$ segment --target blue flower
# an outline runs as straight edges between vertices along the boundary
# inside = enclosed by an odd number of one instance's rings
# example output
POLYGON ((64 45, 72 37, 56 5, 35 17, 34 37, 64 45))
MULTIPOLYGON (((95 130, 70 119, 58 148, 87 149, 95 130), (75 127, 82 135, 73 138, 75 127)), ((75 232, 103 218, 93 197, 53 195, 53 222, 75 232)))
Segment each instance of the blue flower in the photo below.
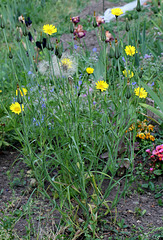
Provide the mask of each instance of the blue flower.
POLYGON ((95 52, 97 51, 97 48, 93 48, 92 51, 95 52))
POLYGON ((136 82, 132 82, 132 85, 136 85, 136 82))
POLYGON ((46 108, 46 104, 44 102, 42 105, 42 108, 46 108))
POLYGON ((154 82, 152 82, 151 86, 154 86, 154 82))
POLYGON ((50 92, 54 92, 54 88, 53 87, 50 91, 50 92))
POLYGON ((29 70, 28 75, 34 74, 30 71, 29 70))
POLYGON ((74 47, 75 50, 79 47, 75 44, 74 47))
POLYGON ((78 81, 79 87, 82 83, 82 81, 78 81))
POLYGON ((126 61, 124 57, 123 56, 122 59, 125 63, 126 61))

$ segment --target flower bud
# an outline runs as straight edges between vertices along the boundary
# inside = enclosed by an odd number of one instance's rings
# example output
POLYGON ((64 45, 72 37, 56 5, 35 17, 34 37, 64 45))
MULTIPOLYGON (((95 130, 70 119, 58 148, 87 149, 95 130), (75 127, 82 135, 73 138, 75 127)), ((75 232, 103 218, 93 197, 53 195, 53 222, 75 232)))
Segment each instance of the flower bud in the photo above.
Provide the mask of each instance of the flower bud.
POLYGON ((105 32, 104 27, 102 27, 101 32, 101 40, 104 41, 106 40, 106 36, 105 32))
POLYGON ((0 26, 3 30, 5 27, 5 25, 2 15, 0 17, 0 26))
MULTIPOLYGON (((72 21, 71 21, 70 22, 70 26, 69 27, 70 33, 73 33, 74 31, 74 26, 72 21)), ((71 17, 70 19, 71 20, 71 17)))
POLYGON ((13 57, 12 53, 11 52, 11 47, 9 47, 9 58, 12 59, 13 57))
POLYGON ((128 18, 126 18, 126 31, 129 32, 130 30, 129 21, 128 23, 128 18))
POLYGON ((143 72, 144 72, 142 67, 141 70, 139 74, 139 78, 142 78, 143 72))
POLYGON ((16 34, 16 41, 19 42, 21 41, 21 38, 20 33, 18 28, 17 27, 16 34))
POLYGON ((117 38, 115 38, 115 57, 117 60, 120 56, 119 48, 117 38))
POLYGON ((110 48, 109 57, 112 58, 115 56, 115 53, 113 48, 111 44, 111 42, 109 42, 110 44, 110 48))
POLYGON ((131 95, 131 93, 128 85, 127 84, 126 94, 125 92, 125 97, 128 99, 130 99, 131 95))
POLYGON ((20 91, 18 83, 17 85, 17 102, 20 104, 24 103, 23 102, 23 101, 20 91))
POLYGON ((95 14, 95 10, 94 12, 93 22, 93 26, 95 29, 98 25, 97 24, 95 14))
POLYGON ((137 0, 137 4, 136 8, 137 12, 140 12, 141 10, 140 0, 137 0))
POLYGON ((28 35, 27 29, 25 24, 24 23, 22 29, 23 27, 23 35, 26 36, 28 35))

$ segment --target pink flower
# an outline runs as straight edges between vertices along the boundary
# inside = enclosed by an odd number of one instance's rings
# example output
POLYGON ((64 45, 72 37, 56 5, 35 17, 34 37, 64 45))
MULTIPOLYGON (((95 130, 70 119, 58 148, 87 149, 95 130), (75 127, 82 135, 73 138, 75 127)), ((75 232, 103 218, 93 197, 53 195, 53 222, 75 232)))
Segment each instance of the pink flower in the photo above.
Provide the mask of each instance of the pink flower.
POLYGON ((74 32, 74 37, 75 41, 77 38, 81 38, 85 36, 86 35, 86 31, 84 29, 83 31, 83 26, 79 24, 75 29, 74 32))
POLYGON ((96 16, 96 22, 98 27, 103 23, 105 23, 105 20, 99 16, 96 16))
POLYGON ((151 153, 150 149, 147 149, 146 152, 150 154, 151 154, 151 153))
POLYGON ((154 169, 152 168, 150 168, 150 172, 153 172, 154 169))
POLYGON ((114 40, 113 36, 112 35, 109 31, 107 31, 105 32, 106 38, 105 42, 109 42, 114 40))

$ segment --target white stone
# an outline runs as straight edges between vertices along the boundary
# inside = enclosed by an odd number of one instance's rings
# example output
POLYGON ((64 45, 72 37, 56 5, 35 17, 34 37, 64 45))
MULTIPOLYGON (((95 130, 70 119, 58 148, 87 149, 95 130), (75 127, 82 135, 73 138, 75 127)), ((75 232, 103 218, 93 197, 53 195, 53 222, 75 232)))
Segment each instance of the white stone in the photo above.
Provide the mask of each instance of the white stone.
MULTIPOLYGON (((125 13, 126 11, 130 11, 134 9, 135 7, 136 9, 137 1, 138 0, 136 0, 123 6, 117 7, 115 8, 120 8, 123 12, 124 14, 121 15, 122 17, 125 13)), ((105 22, 110 22, 111 19, 115 18, 115 16, 111 14, 111 9, 113 8, 110 8, 106 10, 103 17, 104 17, 105 22)), ((140 3, 141 5, 145 3, 147 0, 140 0, 140 3)))

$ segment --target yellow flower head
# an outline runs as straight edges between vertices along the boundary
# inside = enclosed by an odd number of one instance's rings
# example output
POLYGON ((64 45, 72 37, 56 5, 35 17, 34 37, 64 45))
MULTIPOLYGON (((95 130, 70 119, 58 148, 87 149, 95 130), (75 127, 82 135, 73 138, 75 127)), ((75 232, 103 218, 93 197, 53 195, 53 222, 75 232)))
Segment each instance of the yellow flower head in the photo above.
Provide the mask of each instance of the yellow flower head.
POLYGON ((96 89, 98 89, 102 91, 102 92, 105 91, 106 91, 106 89, 110 86, 104 81, 98 81, 96 84, 96 89))
POLYGON ((150 140, 153 141, 155 140, 155 137, 152 135, 150 135, 150 140))
POLYGON ((125 51, 127 55, 132 56, 136 53, 134 52, 137 52, 134 46, 128 45, 130 46, 126 46, 125 51))
POLYGON ((140 133, 139 136, 139 138, 144 139, 145 139, 145 134, 144 133, 140 133))
POLYGON ((90 67, 89 66, 86 70, 86 71, 88 74, 92 74, 94 71, 94 69, 90 67))
POLYGON ((145 88, 141 88, 139 87, 134 90, 135 94, 136 95, 140 97, 138 98, 146 98, 147 96, 147 92, 143 89, 145 88))
POLYGON ((43 32, 49 35, 53 35, 52 34, 57 32, 57 28, 53 25, 52 25, 47 24, 43 26, 43 32))
POLYGON ((117 17, 123 14, 123 11, 119 8, 113 8, 111 11, 111 13, 117 17))
POLYGON ((63 58, 60 63, 60 65, 63 69, 63 70, 67 71, 67 70, 72 68, 72 66, 73 62, 68 58, 63 58))
POLYGON ((13 103, 12 104, 10 107, 10 110, 16 114, 20 115, 18 114, 22 112, 20 111, 24 111, 24 106, 22 103, 22 110, 20 104, 17 102, 13 103))
POLYGON ((129 69, 127 73, 126 68, 123 72, 123 74, 125 77, 132 78, 134 75, 135 74, 131 71, 129 69))
POLYGON ((148 125, 148 130, 151 131, 149 130, 153 131, 154 126, 151 124, 148 125))
POLYGON ((0 94, 2 91, 3 90, 0 90, 0 94))
MULTIPOLYGON (((22 91, 19 89, 21 96, 25 96, 27 93, 27 89, 26 88, 22 88, 22 91)), ((16 97, 18 94, 18 90, 16 90, 16 97)))

